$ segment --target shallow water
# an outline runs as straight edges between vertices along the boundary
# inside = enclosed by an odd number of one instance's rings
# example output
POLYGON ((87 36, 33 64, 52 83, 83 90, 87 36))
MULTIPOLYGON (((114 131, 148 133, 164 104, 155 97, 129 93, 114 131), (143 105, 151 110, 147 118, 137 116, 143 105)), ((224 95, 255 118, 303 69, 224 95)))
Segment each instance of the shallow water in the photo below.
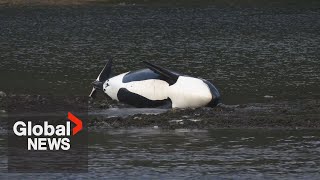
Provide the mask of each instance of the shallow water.
POLYGON ((131 130, 122 130, 104 133, 104 138, 99 139, 94 137, 101 137, 101 134, 93 134, 90 149, 96 152, 90 155, 93 172, 100 173, 111 172, 107 175, 118 177, 141 175, 145 177, 156 176, 164 178, 175 177, 187 177, 200 176, 205 177, 216 176, 233 178, 238 177, 278 177, 282 176, 311 177, 315 177, 319 176, 320 150, 319 132, 315 131, 252 130, 195 130, 177 129, 174 131, 165 131, 149 129, 135 129, 131 130))
POLYGON ((280 99, 293 100, 305 98, 319 98, 320 86, 318 86, 320 70, 319 52, 320 42, 320 9, 315 7, 305 8, 271 8, 203 7, 155 7, 133 6, 96 6, 33 7, 9 8, 0 7, 0 53, 1 57, 0 72, 1 90, 13 92, 86 95, 91 91, 91 83, 101 70, 107 59, 107 55, 111 55, 115 62, 114 74, 136 69, 145 68, 141 61, 150 61, 177 71, 197 77, 199 76, 213 81, 220 90, 225 104, 231 104, 253 102, 263 102, 265 95, 271 95, 280 99))
POLYGON ((163 113, 167 111, 168 111, 168 109, 150 108, 110 108, 106 109, 99 109, 93 110, 88 113, 89 116, 96 116, 113 117, 126 117, 138 114, 147 114, 154 115, 163 113))
MULTIPOLYGON (((153 178, 190 178, 195 176, 205 178, 250 178, 254 179, 259 178, 298 178, 317 179, 320 174, 320 135, 318 130, 255 130, 227 129, 205 130, 194 130, 178 129, 174 130, 144 129, 109 130, 102 132, 91 133, 89 137, 89 174, 51 174, 47 175, 39 174, 24 174, 23 177, 29 179, 37 177, 48 177, 66 179, 83 177, 88 176, 91 178, 128 178, 139 179, 144 178, 148 179, 153 178)), ((13 177, 22 176, 15 174, 2 174, 2 177, 8 176, 13 177)), ((0 140, 1 145, 0 149, 3 153, 3 140, 0 140)), ((1 166, 2 171, 5 166, 1 166)))

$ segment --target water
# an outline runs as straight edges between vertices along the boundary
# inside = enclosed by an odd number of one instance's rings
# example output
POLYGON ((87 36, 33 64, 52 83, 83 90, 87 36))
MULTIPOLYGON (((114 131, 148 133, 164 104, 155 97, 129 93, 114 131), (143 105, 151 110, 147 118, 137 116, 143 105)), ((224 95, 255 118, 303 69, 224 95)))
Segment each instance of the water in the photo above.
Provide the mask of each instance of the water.
MULTIPOLYGON (((197 77, 199 76, 214 82, 221 92, 224 104, 266 103, 264 96, 269 95, 278 100, 292 102, 303 99, 319 99, 320 61, 320 9, 315 7, 305 8, 281 8, 261 7, 257 8, 221 7, 156 7, 134 6, 111 6, 96 5, 92 6, 49 6, 0 8, 0 89, 6 92, 31 94, 88 95, 91 89, 91 84, 105 63, 109 54, 114 58, 115 74, 134 69, 144 68, 142 61, 150 61, 177 71, 197 77)), ((51 177, 64 179, 89 177, 94 178, 179 178, 189 178, 197 176, 205 178, 279 178, 318 179, 320 170, 320 135, 318 130, 304 130, 244 129, 166 130, 145 128, 120 130, 101 129, 90 133, 89 154, 89 174, 23 174, 24 178, 30 179, 51 177)), ((0 139, 0 159, 2 172, 6 169, 5 145, 3 134, 0 139)), ((18 177, 22 174, 2 174, 1 176, 18 177)))
POLYGON ((315 131, 255 130, 192 130, 178 129, 174 131, 149 130, 132 129, 134 130, 122 130, 103 133, 105 138, 96 138, 101 136, 101 134, 93 134, 90 149, 96 153, 90 155, 93 172, 100 173, 105 173, 112 177, 116 177, 133 176, 137 175, 147 177, 160 177, 166 179, 172 177, 219 177, 234 178, 243 176, 246 177, 284 177, 288 176, 297 177, 316 177, 319 175, 320 151, 319 131, 315 131))
MULTIPOLYGON (((320 174, 320 134, 318 130, 252 130, 230 129, 200 130, 193 130, 179 129, 166 131, 157 129, 129 129, 125 130, 107 130, 103 132, 99 132, 91 133, 89 137, 89 174, 23 174, 24 179, 30 179, 48 177, 65 179, 86 177, 95 178, 117 178, 121 179, 126 178, 140 179, 161 178, 165 179, 172 178, 189 178, 193 177, 212 178, 249 178, 253 179, 260 178, 278 178, 317 179, 320 174)), ((2 174, 2 176, 17 177, 21 176, 22 174, 2 174)), ((4 148, 0 148, 2 152, 4 148)))
POLYGON ((226 104, 231 104, 263 101, 265 95, 272 95, 280 99, 288 99, 319 98, 320 86, 318 86, 320 70, 319 54, 320 40, 320 12, 318 8, 256 8, 204 7, 200 8, 182 7, 108 6, 100 6, 29 7, 15 8, 1 8, 0 15, 0 53, 1 57, 0 70, 1 89, 5 91, 41 94, 68 94, 87 95, 91 89, 91 83, 96 77, 107 60, 107 55, 111 55, 115 62, 115 74, 137 69, 144 68, 143 60, 150 61, 177 71, 197 77, 201 77, 213 81, 220 90, 226 104))
POLYGON ((98 110, 93 110, 89 112, 89 115, 94 116, 98 116, 100 115, 110 117, 126 117, 138 114, 160 114, 165 112, 169 110, 168 109, 150 108, 110 108, 106 109, 98 110))

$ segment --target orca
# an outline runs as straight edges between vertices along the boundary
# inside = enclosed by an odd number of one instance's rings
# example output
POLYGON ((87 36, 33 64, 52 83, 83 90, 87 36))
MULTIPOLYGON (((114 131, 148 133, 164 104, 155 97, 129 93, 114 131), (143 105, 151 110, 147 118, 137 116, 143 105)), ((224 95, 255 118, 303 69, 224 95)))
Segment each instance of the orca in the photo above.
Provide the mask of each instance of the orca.
POLYGON ((113 77, 111 77, 112 65, 112 60, 109 60, 94 82, 92 83, 93 88, 89 96, 90 97, 95 99, 97 91, 102 91, 109 97, 114 100, 140 108, 185 108, 210 107, 214 107, 220 104, 221 98, 218 89, 210 82, 204 79, 191 77, 191 76, 181 74, 151 63, 143 61, 147 69, 126 72, 113 77))

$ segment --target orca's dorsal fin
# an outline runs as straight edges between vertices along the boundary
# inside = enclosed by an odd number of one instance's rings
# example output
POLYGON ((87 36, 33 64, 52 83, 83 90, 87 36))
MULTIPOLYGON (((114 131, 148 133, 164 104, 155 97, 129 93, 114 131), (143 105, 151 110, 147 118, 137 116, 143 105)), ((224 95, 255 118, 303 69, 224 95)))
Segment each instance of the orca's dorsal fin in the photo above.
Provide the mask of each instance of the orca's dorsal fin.
POLYGON ((179 78, 179 74, 176 73, 166 69, 157 65, 155 65, 145 61, 142 62, 147 65, 147 69, 148 68, 154 72, 162 76, 166 79, 169 84, 170 85, 174 84, 178 79, 179 78))

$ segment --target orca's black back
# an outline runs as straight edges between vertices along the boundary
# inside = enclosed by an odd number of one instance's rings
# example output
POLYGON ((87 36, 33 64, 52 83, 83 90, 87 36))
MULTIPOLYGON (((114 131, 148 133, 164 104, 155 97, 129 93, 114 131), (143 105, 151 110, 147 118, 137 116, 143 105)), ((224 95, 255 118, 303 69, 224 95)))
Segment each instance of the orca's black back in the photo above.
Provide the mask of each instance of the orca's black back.
POLYGON ((131 82, 134 81, 141 81, 151 79, 157 79, 161 80, 166 81, 166 78, 156 73, 149 69, 140 69, 142 70, 132 71, 130 72, 124 76, 122 82, 125 83, 131 82))

